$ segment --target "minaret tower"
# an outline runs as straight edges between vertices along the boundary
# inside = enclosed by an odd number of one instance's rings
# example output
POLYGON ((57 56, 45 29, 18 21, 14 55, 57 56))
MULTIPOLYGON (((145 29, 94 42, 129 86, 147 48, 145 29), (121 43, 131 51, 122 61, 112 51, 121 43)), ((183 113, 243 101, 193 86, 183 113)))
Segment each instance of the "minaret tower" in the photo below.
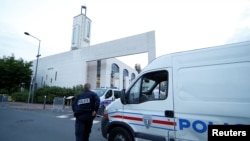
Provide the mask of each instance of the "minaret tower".
POLYGON ((71 45, 71 50, 79 49, 90 45, 90 41, 91 25, 91 21, 86 15, 86 11, 87 7, 85 6, 81 6, 81 14, 78 14, 80 15, 74 17, 73 22, 72 40, 71 45), (82 11, 83 9, 85 10, 83 15, 82 11))

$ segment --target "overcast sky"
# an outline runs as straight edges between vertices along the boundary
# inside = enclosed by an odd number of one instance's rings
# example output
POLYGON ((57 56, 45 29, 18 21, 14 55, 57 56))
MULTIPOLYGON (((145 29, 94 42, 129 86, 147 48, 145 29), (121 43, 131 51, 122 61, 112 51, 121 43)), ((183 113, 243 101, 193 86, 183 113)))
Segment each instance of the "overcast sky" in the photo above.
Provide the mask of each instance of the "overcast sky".
MULTIPOLYGON (((220 45, 230 43, 245 41, 249 40, 250 34, 250 0, 0 0, 0 57, 15 55, 16 59, 21 58, 28 61, 36 59, 38 45, 38 41, 28 36, 24 35, 24 32, 28 32, 41 40, 41 48, 40 52, 43 57, 64 52, 69 51, 71 47, 71 39, 72 33, 73 17, 80 14, 82 5, 88 6, 86 15, 92 20, 91 39, 91 45, 97 44, 142 33, 150 31, 155 31, 156 50, 156 56, 181 51, 220 45)), ((142 69, 147 63, 146 53, 130 57, 120 59, 132 67, 137 63, 141 63, 142 69)))

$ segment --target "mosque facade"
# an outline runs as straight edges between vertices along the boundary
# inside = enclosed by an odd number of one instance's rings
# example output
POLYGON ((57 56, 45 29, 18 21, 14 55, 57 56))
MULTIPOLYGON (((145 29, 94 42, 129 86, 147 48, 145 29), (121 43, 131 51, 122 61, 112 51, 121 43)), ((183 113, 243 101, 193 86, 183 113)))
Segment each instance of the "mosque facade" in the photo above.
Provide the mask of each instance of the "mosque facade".
MULTIPOLYGON (((155 57, 155 32, 153 31, 148 32, 127 37, 102 43, 95 45, 90 45, 91 33, 91 21, 86 15, 86 7, 80 7, 85 9, 85 13, 81 13, 73 18, 72 39, 71 46, 69 51, 45 57, 40 58, 38 64, 36 80, 36 87, 49 86, 72 87, 82 85, 88 81, 92 86, 92 88, 109 87, 115 87, 119 89, 127 88, 132 81, 133 81, 138 74, 138 72, 134 69, 119 60, 115 58, 117 57, 124 56, 141 53, 148 53, 148 63, 152 61, 155 57)), ((33 61, 33 65, 32 70, 34 70, 36 65, 36 61, 33 61)))

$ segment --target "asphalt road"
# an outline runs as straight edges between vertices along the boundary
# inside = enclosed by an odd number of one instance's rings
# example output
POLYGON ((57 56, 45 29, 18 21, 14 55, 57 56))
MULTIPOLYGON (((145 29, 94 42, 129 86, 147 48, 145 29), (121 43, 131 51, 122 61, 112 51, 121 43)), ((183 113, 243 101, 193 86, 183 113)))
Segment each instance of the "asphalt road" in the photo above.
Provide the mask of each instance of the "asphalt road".
MULTIPOLYGON (((75 119, 74 118, 71 110, 59 111, 36 109, 12 108, 6 106, 0 105, 0 141, 14 141, 18 140, 19 141, 75 141, 74 128, 75 119)), ((100 117, 96 117, 92 130, 90 137, 90 141, 106 141, 106 139, 101 136, 100 123, 100 117)))

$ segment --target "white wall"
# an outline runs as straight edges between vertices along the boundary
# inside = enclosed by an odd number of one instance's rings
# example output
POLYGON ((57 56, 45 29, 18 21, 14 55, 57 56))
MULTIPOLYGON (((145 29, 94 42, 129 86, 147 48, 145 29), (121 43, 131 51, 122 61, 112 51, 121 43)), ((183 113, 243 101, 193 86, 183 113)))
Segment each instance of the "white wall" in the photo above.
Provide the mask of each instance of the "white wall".
MULTIPOLYGON (((152 57, 148 59, 152 61, 155 57, 154 31, 150 31, 152 32, 148 32, 112 41, 75 50, 71 50, 67 52, 62 53, 40 58, 39 60, 38 67, 36 82, 38 83, 39 88, 42 84, 42 77, 46 85, 52 86, 71 87, 81 84, 85 84, 88 78, 88 74, 86 62, 96 60, 103 59, 107 59, 106 65, 102 65, 102 69, 101 76, 103 80, 101 80, 101 86, 110 85, 110 78, 111 66, 113 62, 117 63, 120 68, 120 72, 126 67, 130 73, 133 68, 131 69, 120 61, 116 59, 108 59, 109 58, 123 56, 140 53, 147 52, 152 57), (57 72, 57 78, 55 81, 55 72, 57 72), (45 79, 48 74, 48 78, 46 81, 45 79), (52 83, 48 80, 52 79, 52 83)), ((119 87, 122 88, 122 78, 117 83, 119 83, 119 87)), ((33 71, 36 64, 36 59, 32 62, 34 63, 33 71)), ((97 79, 91 76, 91 81, 97 79)), ((120 79, 122 77, 122 73, 120 73, 120 79)))
POLYGON ((91 84, 92 88, 96 88, 97 73, 97 61, 90 61, 92 62, 87 62, 87 66, 88 70, 87 73, 88 71, 87 76, 87 81, 91 84))

